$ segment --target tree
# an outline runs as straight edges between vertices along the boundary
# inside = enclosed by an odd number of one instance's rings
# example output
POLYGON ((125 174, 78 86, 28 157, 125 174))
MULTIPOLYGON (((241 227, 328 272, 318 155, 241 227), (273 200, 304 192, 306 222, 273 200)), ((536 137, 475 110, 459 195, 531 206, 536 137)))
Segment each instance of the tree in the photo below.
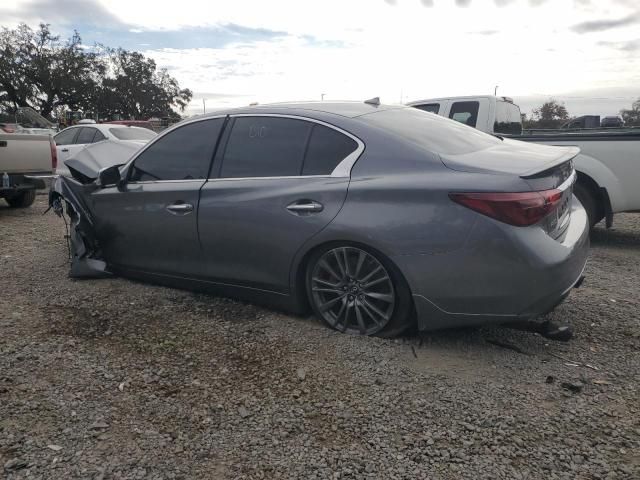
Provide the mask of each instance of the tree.
POLYGON ((106 61, 108 65, 108 73, 103 80, 97 96, 96 107, 100 115, 119 115, 126 118, 146 118, 154 116, 161 117, 174 117, 178 114, 172 108, 177 107, 179 111, 184 111, 192 97, 192 92, 188 89, 180 89, 177 80, 169 75, 165 68, 158 71, 155 61, 147 58, 137 52, 120 49, 108 49, 108 55, 106 61))
POLYGON ((539 128, 558 128, 563 123, 569 119, 569 115, 565 106, 561 103, 552 98, 551 98, 538 108, 532 111, 532 126, 539 128))
POLYGON ((105 47, 86 48, 82 44, 80 35, 76 32, 64 42, 50 32, 49 25, 40 24, 38 29, 33 30, 24 23, 12 30, 3 27, 0 36, 0 109, 13 112, 19 107, 33 107, 45 117, 68 110, 80 110, 99 114, 101 118, 117 115, 127 118, 178 117, 192 98, 192 92, 188 89, 181 89, 176 79, 170 76, 165 69, 158 70, 155 61, 137 52, 105 47))
POLYGON ((44 117, 49 116, 56 107, 63 106, 74 108, 95 91, 98 79, 105 70, 95 53, 83 51, 80 37, 77 32, 65 42, 61 42, 59 37, 52 35, 48 25, 42 24, 35 31, 22 23, 14 31, 4 28, 0 34, 0 102, 5 108, 13 110, 19 107, 29 106, 39 110, 44 117))
POLYGON ((640 126, 640 98, 633 103, 631 109, 624 109, 620 111, 620 113, 624 121, 626 126, 640 126))

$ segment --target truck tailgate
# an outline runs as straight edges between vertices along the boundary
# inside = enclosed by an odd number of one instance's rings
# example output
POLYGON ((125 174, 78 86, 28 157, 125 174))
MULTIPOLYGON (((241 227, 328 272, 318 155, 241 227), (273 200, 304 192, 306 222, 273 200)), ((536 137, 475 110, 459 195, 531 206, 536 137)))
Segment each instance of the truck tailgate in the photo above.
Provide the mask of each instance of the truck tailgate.
POLYGON ((52 156, 49 135, 13 134, 0 134, 0 175, 5 172, 9 173, 21 173, 19 174, 52 172, 52 156))

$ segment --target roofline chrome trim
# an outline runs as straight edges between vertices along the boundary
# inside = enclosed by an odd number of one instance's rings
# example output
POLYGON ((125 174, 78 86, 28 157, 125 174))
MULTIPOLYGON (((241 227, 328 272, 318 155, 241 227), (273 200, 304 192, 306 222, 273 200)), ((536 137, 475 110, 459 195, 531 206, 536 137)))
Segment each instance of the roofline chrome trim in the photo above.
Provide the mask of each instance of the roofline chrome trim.
MULTIPOLYGON (((301 120, 319 124, 325 126, 341 133, 347 136, 356 142, 358 146, 353 152, 346 157, 334 168, 329 177, 350 177, 351 169, 365 149, 365 144, 361 139, 341 128, 324 121, 302 115, 270 113, 242 113, 238 114, 229 114, 230 118, 243 117, 265 117, 288 118, 301 120)), ((304 176, 290 176, 294 178, 301 178, 304 176)), ((249 178, 262 178, 260 177, 246 177, 249 178)), ((276 178, 274 177, 262 177, 265 178, 276 178)), ((278 177, 281 178, 289 178, 287 177, 278 177)), ((324 178, 326 175, 322 175, 324 178)))

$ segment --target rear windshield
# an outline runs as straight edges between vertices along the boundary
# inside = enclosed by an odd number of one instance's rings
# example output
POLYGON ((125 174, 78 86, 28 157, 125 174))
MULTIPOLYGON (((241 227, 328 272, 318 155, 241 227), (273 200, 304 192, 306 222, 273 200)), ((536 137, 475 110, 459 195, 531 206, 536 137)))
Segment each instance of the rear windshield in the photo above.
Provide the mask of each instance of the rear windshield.
POLYGON ((129 127, 115 127, 109 129, 110 133, 120 140, 150 140, 156 136, 157 134, 154 132, 145 128, 129 127))
POLYGON ((521 113, 519 107, 512 103, 504 101, 496 101, 496 109, 494 127, 494 132, 515 135, 520 135, 522 132, 521 113))
POLYGON ((449 120, 434 114, 425 112, 414 108, 400 108, 396 109, 384 110, 361 116, 362 120, 391 132, 431 152, 442 154, 458 155, 482 150, 501 143, 500 139, 484 133, 474 128, 463 125, 458 122, 449 120))

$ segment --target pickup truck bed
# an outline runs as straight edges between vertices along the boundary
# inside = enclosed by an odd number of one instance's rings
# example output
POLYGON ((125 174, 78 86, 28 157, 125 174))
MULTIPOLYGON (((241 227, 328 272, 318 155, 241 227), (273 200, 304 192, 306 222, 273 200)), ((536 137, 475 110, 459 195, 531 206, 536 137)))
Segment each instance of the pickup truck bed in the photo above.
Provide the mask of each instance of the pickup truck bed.
POLYGON ((55 145, 50 135, 43 135, 4 133, 0 135, 0 198, 4 198, 11 207, 22 208, 30 206, 35 199, 35 189, 45 189, 44 178, 52 176, 56 161, 55 145))

